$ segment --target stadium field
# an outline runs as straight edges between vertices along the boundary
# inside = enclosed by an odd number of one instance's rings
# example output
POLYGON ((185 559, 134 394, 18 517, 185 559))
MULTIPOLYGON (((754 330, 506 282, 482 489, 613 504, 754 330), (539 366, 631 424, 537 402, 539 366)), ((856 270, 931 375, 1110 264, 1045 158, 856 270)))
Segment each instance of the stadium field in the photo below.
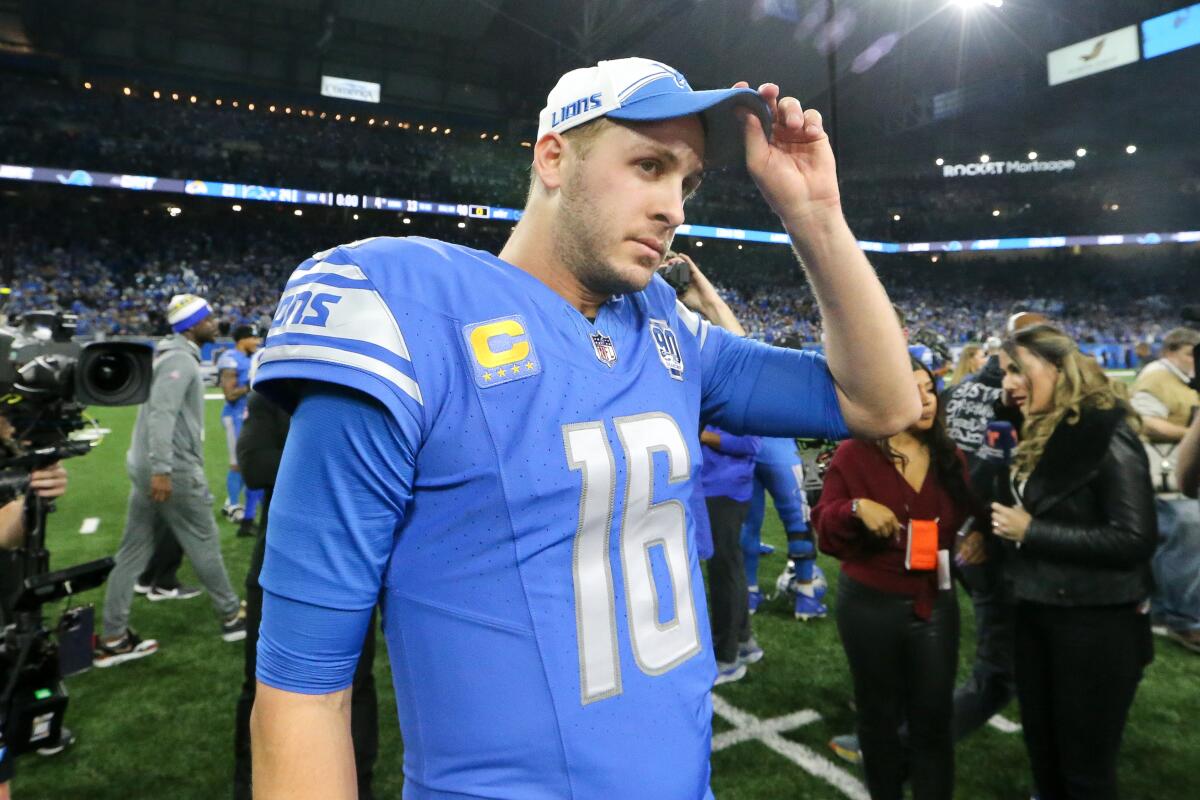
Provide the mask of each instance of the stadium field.
MULTIPOLYGON (((143 660, 70 678, 67 723, 79 740, 57 757, 24 756, 18 761, 13 796, 25 800, 140 800, 144 798, 207 800, 230 797, 234 709, 242 678, 242 643, 224 644, 206 596, 187 601, 154 603, 136 597, 131 623, 141 634, 159 639, 160 653, 143 660)), ((805 624, 793 622, 787 603, 779 599, 761 608, 754 626, 767 655, 744 680, 717 691, 713 788, 721 800, 746 800, 867 798, 859 768, 839 761, 826 746, 830 738, 853 728, 849 679, 833 619, 805 624)), ((1200 765, 1195 724, 1200 718, 1200 658, 1166 640, 1157 638, 1157 655, 1142 685, 1128 726, 1121 766, 1124 799, 1200 798, 1200 765)), ((135 413, 132 408, 95 409, 95 417, 111 432, 89 456, 70 461, 71 489, 49 521, 48 539, 54 568, 113 554, 121 535, 128 487, 123 464, 135 413), (78 532, 87 518, 100 519, 95 534, 78 532)), ((972 800, 1015 800, 1029 797, 1030 783, 1014 705, 1006 713, 1006 721, 978 732, 958 747, 957 797, 972 800)), ((401 797, 401 749, 385 649, 381 647, 376 666, 381 708, 380 755, 375 778, 378 798, 401 797)), ((207 469, 216 504, 224 498, 224 441, 219 423, 220 401, 207 402, 207 469)), ((241 590, 253 541, 236 538, 233 525, 220 520, 223 548, 233 584, 241 590)), ((971 609, 964 596, 961 664, 965 670, 974 647, 971 609)), ((770 586, 784 564, 781 555, 762 559, 761 579, 770 586)), ((772 510, 763 537, 782 551, 786 542, 772 510)), ((831 579, 830 602, 836 606, 836 563, 824 558, 821 564, 831 579)), ((81 601, 102 604, 103 589, 80 596, 81 601)), ((56 620, 60 607, 48 608, 50 620, 56 620)), ((187 565, 180 575, 195 584, 187 565)))

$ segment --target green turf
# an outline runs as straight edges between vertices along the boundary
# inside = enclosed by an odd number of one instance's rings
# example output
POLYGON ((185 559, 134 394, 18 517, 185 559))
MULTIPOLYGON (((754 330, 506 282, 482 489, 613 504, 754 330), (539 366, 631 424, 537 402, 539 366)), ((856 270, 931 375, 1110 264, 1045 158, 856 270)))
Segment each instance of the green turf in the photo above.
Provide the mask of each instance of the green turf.
MULTIPOLYGON (((23 756, 18 763, 14 797, 29 799, 139 800, 143 798, 203 799, 231 797, 233 716, 242 678, 242 644, 223 643, 206 595, 193 600, 152 604, 137 597, 130 622, 144 635, 159 639, 161 652, 147 659, 70 678, 68 724, 78 736, 77 744, 58 757, 23 756)), ((783 734, 858 776, 858 768, 840 763, 827 749, 828 738, 853 726, 847 670, 832 619, 796 624, 782 600, 764 605, 753 624, 767 655, 742 682, 722 687, 718 694, 739 708, 765 720, 808 708, 822 714, 818 721, 783 734)), ((1141 687, 1126 734, 1121 770, 1124 799, 1200 798, 1200 742, 1191 727, 1200 716, 1200 657, 1158 639, 1157 657, 1141 687)), ((48 539, 56 568, 114 553, 121 533, 128 488, 123 462, 134 415, 131 409, 99 409, 95 416, 113 431, 93 454, 70 462, 71 490, 50 520, 48 539), (78 534, 83 518, 100 516, 100 529, 93 535, 78 534)), ((713 790, 721 799, 840 798, 844 795, 760 743, 752 740, 714 754, 713 790)), ((973 800, 1028 798, 1027 766, 1020 736, 985 729, 958 746, 958 797, 973 800)), ((380 646, 376 669, 381 701, 381 743, 376 785, 381 799, 401 796, 400 744, 385 648, 380 646)), ((224 499, 224 440, 219 423, 220 402, 207 402, 209 477, 217 503, 224 499)), ((219 522, 229 576, 240 590, 248 564, 252 540, 234 538, 234 525, 219 522)), ((778 554, 761 559, 762 582, 769 591, 785 560, 778 554)), ((963 602, 963 666, 970 661, 973 626, 969 603, 963 602)), ((786 545, 778 519, 770 509, 764 537, 782 553, 786 545)), ((836 562, 821 560, 831 580, 831 603, 836 603, 836 562)), ((101 605, 103 589, 83 595, 81 599, 101 605)), ((719 733, 732 727, 718 719, 713 728, 719 733)), ((187 565, 182 576, 195 584, 187 565)))

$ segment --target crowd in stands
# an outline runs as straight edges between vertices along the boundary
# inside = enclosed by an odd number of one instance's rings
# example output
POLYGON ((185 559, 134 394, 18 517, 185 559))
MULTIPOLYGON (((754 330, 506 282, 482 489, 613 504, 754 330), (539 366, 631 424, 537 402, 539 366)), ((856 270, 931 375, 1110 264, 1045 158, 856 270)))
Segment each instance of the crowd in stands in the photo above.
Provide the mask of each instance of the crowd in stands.
MULTIPOLYGON (((115 202, 71 205, 65 213, 51 213, 41 207, 22 216, 19 223, 0 217, 13 234, 2 261, 4 278, 13 291, 6 310, 11 317, 36 308, 61 307, 81 316, 81 333, 105 335, 156 335, 166 328, 161 313, 171 295, 186 292, 207 297, 227 324, 268 325, 280 290, 292 269, 312 252, 369 235, 427 235, 497 252, 508 234, 509 226, 476 224, 461 231, 452 219, 422 218, 407 226, 393 215, 365 215, 358 222, 337 211, 297 218, 286 211, 264 208, 233 214, 212 201, 199 201, 177 218, 105 195, 115 202)), ((1056 320, 1078 342, 1133 346, 1156 340, 1179 321, 1179 307, 1190 301, 1197 254, 1169 245, 1117 257, 1092 249, 1077 255, 1062 250, 1035 257, 992 259, 964 255, 942 256, 936 264, 927 256, 878 255, 874 260, 891 297, 907 312, 909 329, 935 333, 953 347, 1000 333, 1013 309, 1039 310, 1056 320)), ((719 286, 751 336, 775 345, 819 342, 818 308, 787 247, 709 242, 705 248, 681 236, 678 247, 689 252, 719 286)), ((52 203, 67 200, 64 190, 45 190, 60 195, 52 203)))
MULTIPOLYGON (((246 98, 234 109, 230 98, 198 97, 194 104, 185 91, 175 101, 165 86, 156 100, 150 88, 140 86, 128 97, 110 87, 91 89, 11 76, 0 111, 0 140, 6 144, 0 160, 12 163, 174 178, 217 180, 315 190, 521 207, 527 186, 531 151, 506 130, 479 138, 481 125, 451 131, 399 127, 402 115, 368 107, 356 113, 294 107, 262 99, 251 112, 246 98)), ((1070 172, 946 178, 932 162, 888 174, 850 162, 842 166, 843 202, 851 225, 863 239, 892 241, 932 241, 1024 235, 1077 235, 1184 230, 1194 226, 1200 206, 1200 161, 1182 165, 1144 151, 1135 157, 1091 155, 1070 172)), ((689 208, 690 223, 776 231, 778 224, 740 168, 711 172, 689 208)))

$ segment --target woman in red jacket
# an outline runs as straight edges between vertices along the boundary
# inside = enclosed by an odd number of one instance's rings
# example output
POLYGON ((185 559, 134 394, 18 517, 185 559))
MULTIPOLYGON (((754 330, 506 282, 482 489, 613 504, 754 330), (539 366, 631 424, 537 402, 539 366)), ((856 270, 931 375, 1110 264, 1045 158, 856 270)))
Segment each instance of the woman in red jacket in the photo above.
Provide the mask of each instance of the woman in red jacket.
MULTIPOLYGON (((954 786, 952 717, 959 634, 958 608, 949 570, 959 527, 969 527, 971 514, 983 515, 969 493, 963 457, 947 434, 939 414, 934 380, 927 368, 914 360, 913 373, 922 401, 922 417, 907 430, 880 442, 844 441, 836 452, 826 476, 820 501, 811 514, 822 551, 842 560, 836 619, 853 678, 866 781, 873 800, 900 800, 906 778, 911 782, 913 800, 951 800, 954 786), (907 744, 901 739, 901 728, 907 728, 907 744)), ((959 559, 972 562, 982 557, 982 535, 973 530, 961 544, 959 559)))

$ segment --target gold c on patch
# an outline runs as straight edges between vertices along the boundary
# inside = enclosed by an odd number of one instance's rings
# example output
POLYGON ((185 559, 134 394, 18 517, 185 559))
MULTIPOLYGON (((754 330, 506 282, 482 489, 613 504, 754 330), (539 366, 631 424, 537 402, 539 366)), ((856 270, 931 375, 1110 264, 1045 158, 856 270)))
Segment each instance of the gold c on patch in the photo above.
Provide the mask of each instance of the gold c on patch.
POLYGON ((519 314, 472 324, 463 327, 463 335, 472 358, 473 376, 478 387, 485 388, 537 375, 541 370, 540 362, 528 334, 523 318, 519 314))

